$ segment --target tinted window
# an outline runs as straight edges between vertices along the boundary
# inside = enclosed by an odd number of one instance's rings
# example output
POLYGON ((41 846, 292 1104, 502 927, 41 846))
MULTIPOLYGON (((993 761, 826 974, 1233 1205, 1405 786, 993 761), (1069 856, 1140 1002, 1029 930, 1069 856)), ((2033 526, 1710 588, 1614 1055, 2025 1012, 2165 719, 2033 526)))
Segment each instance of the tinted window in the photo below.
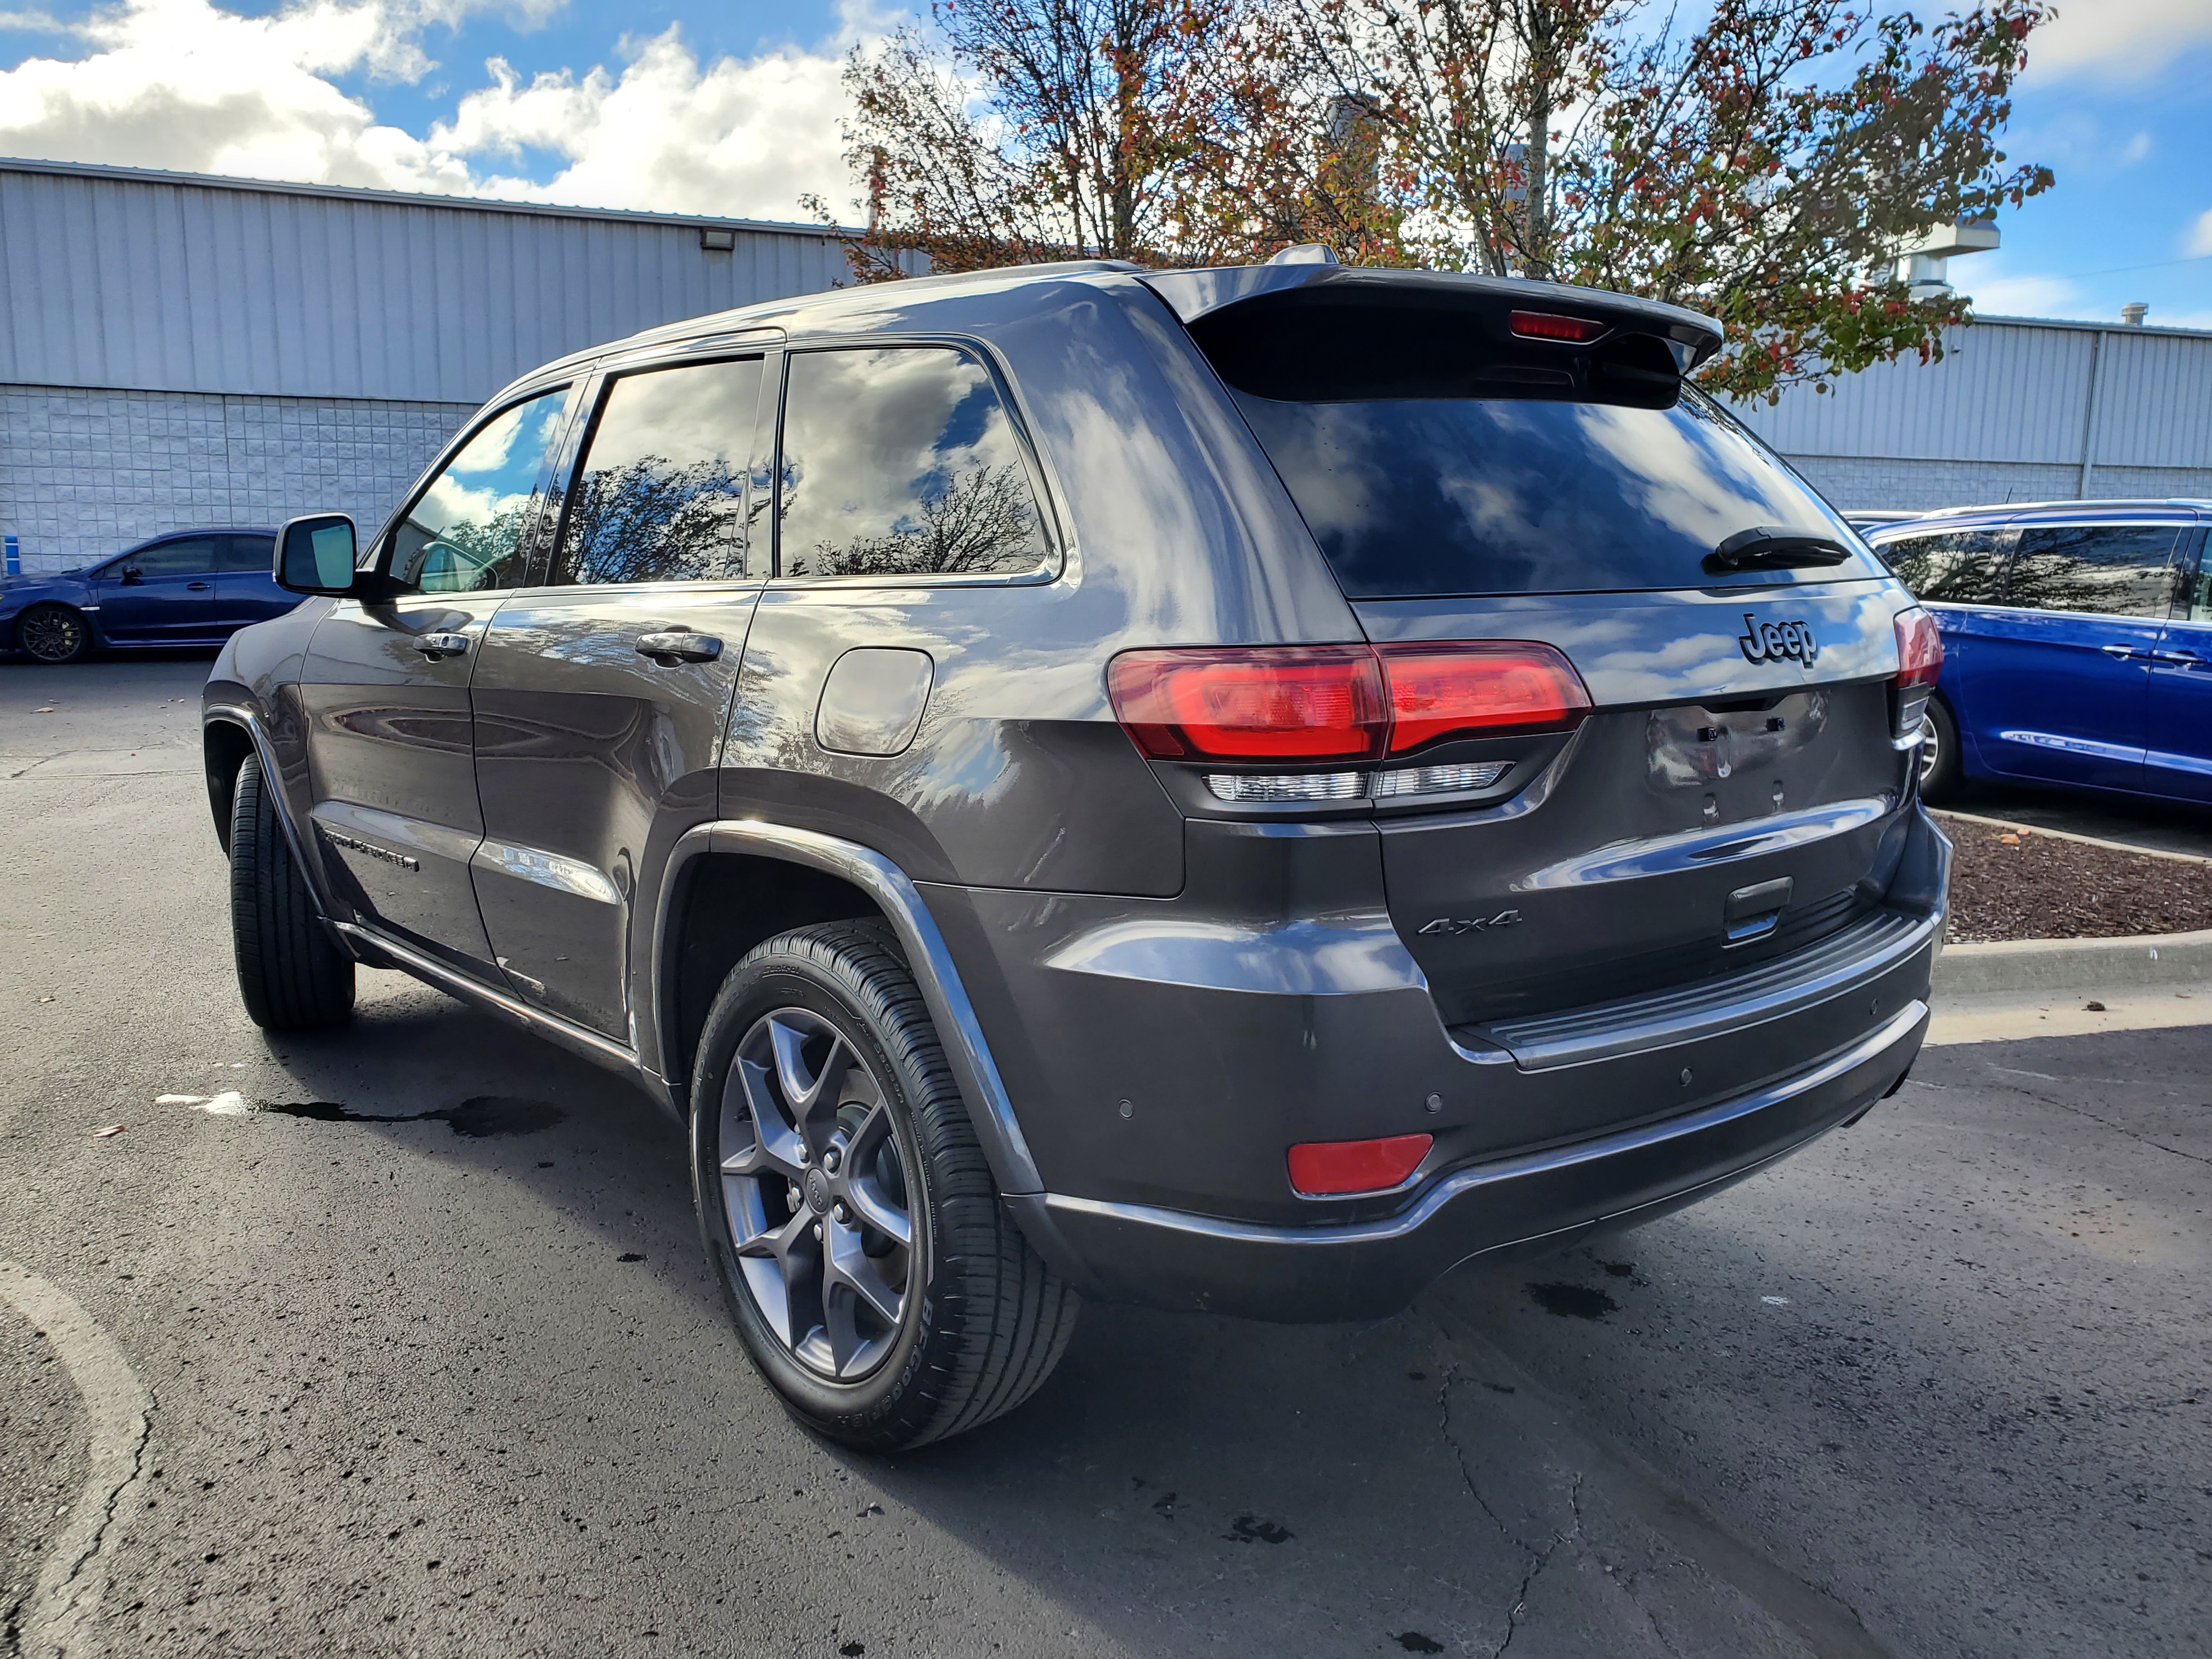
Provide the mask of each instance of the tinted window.
POLYGON ((744 489, 763 365, 757 358, 627 374, 610 383, 576 482, 551 581, 584 584, 744 579, 750 572, 744 489))
POLYGON ((2020 607, 2142 617, 2166 617, 2175 591, 2167 565, 2178 533, 2174 526, 2082 526, 2030 528, 2021 531, 2005 602, 2020 607))
POLYGON ((2212 539, 2201 529, 2194 534, 2195 551, 2185 563, 2184 592, 2172 614, 2174 618, 2212 623, 2212 548, 2207 545, 2212 539))
POLYGON ((1702 395, 1687 391, 1666 409, 1516 397, 1435 397, 1300 403, 1234 394, 1347 595, 1360 598, 1644 589, 1861 577, 1879 574, 1863 553, 1826 568, 1721 573, 1705 565, 1720 542, 1748 527, 1772 526, 1857 546, 1856 535, 1764 448, 1702 395))
POLYGON ((126 556, 114 567, 114 574, 119 575, 125 570, 134 570, 145 579, 210 573, 217 568, 217 538, 197 537, 159 544, 126 556))
POLYGON ((1021 450, 990 375, 975 360, 949 348, 918 347, 797 353, 789 358, 779 474, 780 569, 787 576, 1018 574, 1036 570, 1048 553, 1021 450))
POLYGON ((1885 540, 1877 551, 1917 597, 1927 601, 1966 604, 2000 604, 2005 562, 2018 533, 2006 531, 1966 530, 1885 540))
POLYGON ((232 536, 224 538, 223 557, 220 568, 226 573, 255 573, 269 576, 272 572, 274 552, 273 537, 232 536))
POLYGON ((398 580, 425 593, 491 590, 516 586, 521 578, 520 542, 550 450, 558 435, 568 392, 565 388, 508 408, 489 420, 444 468, 393 532, 390 572, 398 580))

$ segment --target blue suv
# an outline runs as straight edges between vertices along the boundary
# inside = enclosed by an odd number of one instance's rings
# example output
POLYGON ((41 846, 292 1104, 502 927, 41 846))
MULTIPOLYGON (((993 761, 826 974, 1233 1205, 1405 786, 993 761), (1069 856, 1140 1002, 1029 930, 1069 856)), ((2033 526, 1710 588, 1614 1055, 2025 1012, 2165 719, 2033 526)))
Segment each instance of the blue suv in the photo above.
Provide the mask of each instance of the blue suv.
POLYGON ((0 577, 0 647, 12 647, 42 663, 75 662, 98 647, 121 649, 218 645, 240 628, 288 613, 300 600, 277 586, 272 573, 274 532, 264 528, 219 528, 162 535, 90 566, 57 574, 0 577))
POLYGON ((1922 759, 1923 793, 1939 799, 1970 778, 2088 788, 2212 804, 2212 596, 2205 545, 2212 502, 2167 500, 2057 503, 1951 509, 1872 529, 1868 539, 1936 617, 1946 647, 1937 694, 1929 704, 1922 759))

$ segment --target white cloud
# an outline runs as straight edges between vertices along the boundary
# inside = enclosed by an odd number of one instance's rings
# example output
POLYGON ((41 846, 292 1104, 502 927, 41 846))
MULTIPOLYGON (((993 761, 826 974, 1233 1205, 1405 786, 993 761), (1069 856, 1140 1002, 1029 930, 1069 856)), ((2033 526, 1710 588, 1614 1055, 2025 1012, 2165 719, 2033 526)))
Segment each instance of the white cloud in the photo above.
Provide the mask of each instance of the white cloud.
POLYGON ((2032 272, 2008 274, 1997 255, 1984 254, 1951 263, 1947 274, 1956 288, 1971 296, 1975 311, 1984 315, 2060 318, 2086 318, 2087 297, 2074 281, 2063 276, 2032 272))
POLYGON ((2035 31, 2029 40, 2029 78, 2033 81, 2053 80, 2078 72, 2093 72, 2112 80, 2148 79, 2188 50, 2212 40, 2212 8, 2201 0, 2077 0, 2061 7, 2056 21, 2035 31))
POLYGON ((2187 252, 2191 257, 2212 255, 2212 210, 2209 210, 2197 219, 2190 237, 2187 252))
POLYGON ((71 29, 89 50, 77 59, 33 58, 0 74, 0 153, 273 179, 610 206, 791 219, 808 191, 840 202, 853 193, 840 157, 839 124, 848 106, 839 80, 842 49, 883 24, 861 0, 848 0, 840 35, 813 52, 791 48, 702 64, 673 26, 643 41, 625 40, 618 74, 599 66, 522 78, 502 59, 484 65, 489 82, 462 95, 453 118, 419 136, 377 121, 370 102, 344 94, 334 77, 365 73, 372 81, 417 82, 435 67, 421 43, 424 28, 477 9, 496 9, 527 27, 560 0, 295 0, 269 17, 245 17, 201 0, 129 0, 71 29), (565 165, 543 185, 519 170, 527 151, 550 152, 565 165))

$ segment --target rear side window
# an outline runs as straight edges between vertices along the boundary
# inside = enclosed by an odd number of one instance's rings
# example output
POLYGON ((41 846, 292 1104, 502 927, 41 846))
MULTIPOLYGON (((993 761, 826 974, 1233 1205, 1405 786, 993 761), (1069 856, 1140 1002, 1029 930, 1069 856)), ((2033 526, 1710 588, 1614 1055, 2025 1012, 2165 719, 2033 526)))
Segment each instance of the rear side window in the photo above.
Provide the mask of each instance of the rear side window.
POLYGON ((979 361, 953 348, 921 346, 794 352, 788 363, 777 478, 779 574, 792 578, 1024 574, 1042 569, 1049 553, 1024 455, 992 376, 979 361))
POLYGON ((234 535, 225 538, 222 570, 226 573, 252 573, 269 576, 272 573, 274 552, 273 538, 234 535))
POLYGON ((1499 337, 1495 323, 1465 309, 1410 310, 1358 306, 1304 309, 1259 302, 1201 319, 1192 332, 1225 381, 1349 597, 1385 598, 1650 589, 1865 578, 1881 574, 1852 530, 1761 444, 1703 395, 1681 386, 1667 346, 1656 337, 1617 331, 1589 349, 1499 337), (1711 557, 1728 538, 1759 527, 1836 543, 1843 562, 1820 567, 1729 568, 1711 557))
POLYGON ((674 367, 621 376, 609 383, 576 479, 550 580, 556 585, 740 580, 766 574, 750 566, 745 493, 763 372, 761 358, 674 367))
POLYGON ((2021 531, 2004 602, 2020 607, 2147 618, 2165 618, 2177 593, 2171 558, 2178 536, 2177 526, 2091 526, 2030 527, 2021 531))
POLYGON ((2005 565, 2019 532, 2002 530, 1961 530, 1884 541, 1877 551, 1916 597, 1929 602, 1992 605, 2001 603, 2005 565))

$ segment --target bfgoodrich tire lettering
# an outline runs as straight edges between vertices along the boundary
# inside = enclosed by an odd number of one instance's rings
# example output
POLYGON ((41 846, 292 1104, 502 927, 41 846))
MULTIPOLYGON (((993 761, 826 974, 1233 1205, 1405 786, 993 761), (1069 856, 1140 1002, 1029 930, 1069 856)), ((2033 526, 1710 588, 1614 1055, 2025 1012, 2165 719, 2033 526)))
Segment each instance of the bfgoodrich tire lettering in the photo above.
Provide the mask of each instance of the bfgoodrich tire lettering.
POLYGON ((794 1416, 819 1432, 859 1449, 889 1452, 971 1429, 1021 1403, 1051 1374, 1073 1330, 1079 1300, 1036 1255, 1004 1209, 917 988, 888 927, 875 921, 842 921, 793 931, 763 943, 736 964, 713 1004, 701 1038, 690 1091, 695 1191, 705 1244, 750 1358, 794 1416), (871 1304, 855 1322, 835 1304, 854 1295, 835 1263, 823 1268, 842 1238, 871 1304))
POLYGON ((340 951, 317 915, 313 897, 287 840, 258 757, 249 755, 240 770, 234 792, 231 836, 231 908, 235 960, 241 996, 250 1018, 264 1030, 285 1031, 333 1029, 349 1022, 356 993, 355 963, 340 951))

